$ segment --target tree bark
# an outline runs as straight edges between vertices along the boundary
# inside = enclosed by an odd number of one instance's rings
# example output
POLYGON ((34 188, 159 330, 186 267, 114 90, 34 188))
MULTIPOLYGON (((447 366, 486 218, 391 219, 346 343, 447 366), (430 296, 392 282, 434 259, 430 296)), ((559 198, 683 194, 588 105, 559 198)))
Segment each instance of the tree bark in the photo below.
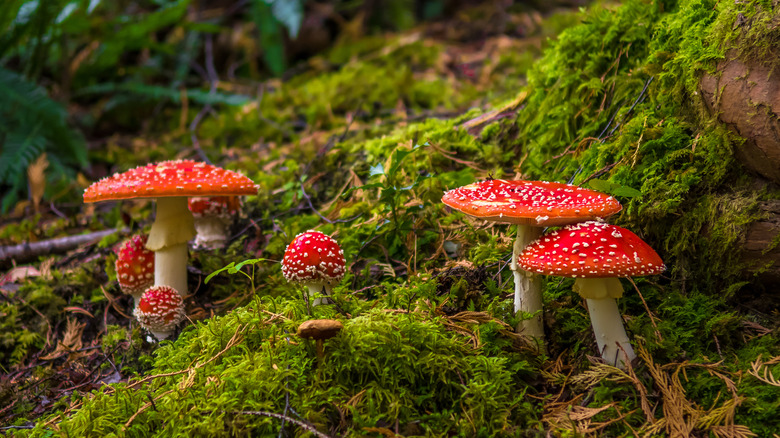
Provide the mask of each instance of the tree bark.
POLYGON ((745 241, 742 247, 743 251, 742 259, 754 266, 762 283, 767 284, 780 284, 780 200, 772 200, 760 203, 760 208, 765 214, 765 218, 752 223, 747 230, 745 241))

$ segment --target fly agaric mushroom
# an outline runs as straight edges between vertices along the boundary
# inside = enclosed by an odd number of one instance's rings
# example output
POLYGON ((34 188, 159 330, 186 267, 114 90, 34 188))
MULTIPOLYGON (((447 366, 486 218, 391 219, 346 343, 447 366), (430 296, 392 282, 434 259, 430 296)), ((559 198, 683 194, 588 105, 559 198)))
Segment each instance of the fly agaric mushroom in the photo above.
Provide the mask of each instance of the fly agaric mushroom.
MULTIPOLYGON (((526 246, 542 234, 542 227, 567 224, 607 217, 621 210, 621 205, 614 197, 598 192, 572 185, 554 182, 490 179, 447 191, 441 201, 451 207, 471 216, 489 221, 517 224, 517 235, 513 248, 513 253, 510 267, 513 273, 515 285, 514 302, 514 311, 533 314, 542 310, 542 297, 540 281, 536 276, 519 268, 516 261, 518 256, 526 246)), ((536 315, 530 319, 522 321, 516 329, 540 340, 544 335, 541 315, 536 315)))
POLYGON ((573 289, 586 300, 594 332, 602 358, 611 365, 621 366, 621 362, 630 362, 636 356, 629 342, 615 299, 622 297, 623 288, 617 277, 645 276, 658 274, 666 270, 663 262, 656 252, 636 235, 625 228, 594 221, 569 225, 547 234, 526 247, 517 261, 521 268, 541 274, 576 278, 573 289))
POLYGON ((146 247, 155 252, 155 285, 169 285, 183 296, 187 294, 187 242, 196 235, 192 215, 187 206, 187 196, 234 196, 256 194, 258 189, 253 182, 243 175, 208 164, 189 160, 178 160, 146 165, 101 180, 88 187, 84 193, 84 203, 139 198, 152 198, 157 200, 157 210, 155 219, 150 231, 146 247))
POLYGON ((200 247, 210 249, 215 249, 224 248, 232 218, 238 213, 240 205, 240 201, 238 197, 218 196, 220 197, 193 197, 188 199, 188 207, 194 218, 194 225, 197 233, 194 242, 195 248, 200 247))
POLYGON ((322 319, 317 320, 309 320, 302 323, 297 330, 297 335, 302 338, 307 339, 312 339, 316 341, 316 352, 318 360, 322 360, 324 354, 323 345, 324 341, 337 335, 343 328, 343 324, 339 320, 322 319))
MULTIPOLYGON (((286 249, 282 263, 282 273, 287 281, 302 284, 309 289, 309 298, 313 298, 318 292, 328 296, 332 286, 342 279, 345 272, 345 260, 343 251, 332 237, 317 231, 309 230, 296 236, 286 249)), ((326 300, 319 298, 313 300, 312 306, 322 304, 326 300)))
POLYGON ((134 306, 137 307, 142 295, 145 290, 153 285, 154 281, 154 253, 146 248, 147 236, 143 235, 136 235, 125 241, 122 245, 118 252, 115 267, 118 283, 123 293, 130 295, 134 298, 134 306))
POLYGON ((176 290, 168 286, 154 286, 148 289, 144 292, 138 305, 134 311, 134 315, 143 327, 159 340, 167 339, 173 332, 175 328, 185 317, 184 307, 182 298, 176 290))

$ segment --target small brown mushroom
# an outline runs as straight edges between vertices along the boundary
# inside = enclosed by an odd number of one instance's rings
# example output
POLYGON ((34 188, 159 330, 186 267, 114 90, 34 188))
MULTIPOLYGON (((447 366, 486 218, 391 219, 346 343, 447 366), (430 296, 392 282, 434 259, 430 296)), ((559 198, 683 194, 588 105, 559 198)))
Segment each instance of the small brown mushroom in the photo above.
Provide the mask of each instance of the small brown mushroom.
POLYGON ((312 339, 316 341, 316 350, 318 360, 322 360, 324 354, 323 345, 324 341, 337 335, 343 328, 343 324, 339 320, 323 319, 316 320, 310 320, 306 321, 299 326, 297 333, 298 336, 305 339, 312 339))

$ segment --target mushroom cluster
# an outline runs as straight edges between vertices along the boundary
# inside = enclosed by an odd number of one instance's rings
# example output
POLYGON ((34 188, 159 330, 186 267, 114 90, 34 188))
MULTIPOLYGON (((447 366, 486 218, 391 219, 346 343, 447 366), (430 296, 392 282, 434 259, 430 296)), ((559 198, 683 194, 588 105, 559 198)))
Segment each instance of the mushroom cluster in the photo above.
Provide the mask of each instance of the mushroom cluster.
POLYGON ((659 274, 665 270, 665 266, 657 253, 634 233, 622 227, 594 221, 565 226, 561 229, 548 233, 528 246, 517 260, 522 269, 542 274, 576 278, 573 289, 586 301, 598 347, 603 359, 611 365, 624 366, 636 357, 627 337, 615 299, 622 297, 623 289, 618 277, 642 276, 659 274))
POLYGON ((146 247, 155 253, 155 266, 154 285, 169 285, 184 297, 187 293, 187 242, 196 235, 192 215, 187 205, 187 198, 191 196, 235 196, 257 194, 257 187, 250 179, 238 173, 230 171, 205 163, 188 160, 178 160, 151 164, 112 175, 93 184, 85 190, 83 197, 85 203, 105 201, 144 198, 157 199, 156 217, 150 231, 146 247))
POLYGON ((89 186, 84 192, 83 198, 86 203, 114 200, 141 199, 153 199, 157 201, 155 219, 147 238, 132 238, 119 253, 117 263, 117 274, 120 286, 125 292, 134 296, 135 304, 134 314, 143 326, 159 339, 167 338, 175 327, 184 317, 183 297, 187 295, 187 244, 196 234, 193 217, 188 207, 188 197, 232 197, 257 194, 257 186, 248 178, 240 174, 205 163, 188 160, 175 160, 142 166, 103 179, 89 186), (150 272, 149 267, 153 267, 153 283, 149 284, 150 272), (153 261, 150 255, 153 251, 153 261))
MULTIPOLYGON (((536 313, 542 309, 542 298, 540 282, 536 274, 576 277, 574 289, 586 300, 601 355, 610 364, 621 366, 635 357, 624 328, 615 300, 622 296, 623 287, 617 278, 638 275, 655 275, 666 269, 658 254, 633 233, 628 230, 601 222, 605 218, 620 211, 622 207, 614 197, 588 189, 555 182, 488 179, 446 192, 442 199, 444 203, 471 216, 485 220, 517 224, 517 237, 514 244, 511 266, 515 282, 515 312, 536 313), (542 227, 564 225, 563 229, 542 235, 542 227)), ((519 323, 518 331, 541 340, 543 336, 543 326, 540 314, 519 323)))
POLYGON ((595 191, 572 185, 554 182, 514 180, 489 179, 448 191, 443 195, 442 200, 445 204, 466 214, 483 220, 508 223, 517 225, 517 236, 514 244, 511 265, 515 283, 514 306, 515 313, 520 312, 535 315, 519 323, 518 331, 540 340, 544 335, 541 315, 542 305, 541 284, 537 276, 522 270, 517 264, 517 257, 527 245, 541 235, 543 227, 568 224, 606 217, 620 211, 622 207, 614 197, 595 191))

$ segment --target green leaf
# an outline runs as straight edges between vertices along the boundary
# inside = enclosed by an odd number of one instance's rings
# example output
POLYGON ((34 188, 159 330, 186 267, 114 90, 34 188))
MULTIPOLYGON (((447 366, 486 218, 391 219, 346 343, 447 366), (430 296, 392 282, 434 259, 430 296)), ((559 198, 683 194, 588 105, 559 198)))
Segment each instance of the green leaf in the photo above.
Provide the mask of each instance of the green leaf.
POLYGON ((588 182, 589 187, 595 190, 603 192, 611 195, 612 190, 617 187, 617 185, 609 181, 598 179, 593 179, 588 182))
POLYGON ((269 261, 269 259, 263 258, 258 258, 256 259, 251 259, 245 260, 228 269, 229 273, 233 274, 237 273, 240 269, 247 265, 253 265, 261 262, 268 261, 269 261))
POLYGON ((251 265, 266 261, 269 261, 269 259, 263 258, 259 258, 255 259, 250 259, 242 261, 237 264, 233 262, 213 272, 206 277, 204 281, 206 284, 215 276, 222 272, 226 271, 230 274, 235 274, 239 272, 243 267, 247 265, 251 265))
POLYGON ((642 192, 636 189, 629 187, 625 186, 621 186, 617 188, 611 193, 615 196, 623 197, 627 198, 636 197, 642 196, 642 192))
POLYGON ((213 272, 206 277, 204 281, 205 284, 208 284, 211 279, 218 274, 222 272, 227 271, 234 267, 235 266, 235 262, 231 262, 230 264, 213 272))
POLYGON ((385 187, 385 184, 380 182, 374 182, 376 183, 371 183, 360 186, 354 187, 352 187, 346 190, 342 195, 343 198, 349 197, 347 196, 354 191, 364 189, 370 189, 381 188, 385 187))
POLYGON ((300 0, 264 0, 267 4, 271 5, 273 15, 276 20, 284 25, 288 30, 289 34, 292 39, 296 38, 300 29, 301 24, 303 20, 303 8, 300 0))
POLYGON ((629 198, 642 196, 642 192, 636 189, 609 181, 598 179, 589 180, 589 185, 592 189, 615 196, 629 198))
POLYGON ((272 7, 267 4, 264 0, 254 0, 252 4, 251 12, 253 20, 259 32, 260 44, 263 50, 263 58, 268 68, 274 75, 279 76, 286 70, 286 62, 284 50, 284 44, 281 26, 273 14, 272 7))

